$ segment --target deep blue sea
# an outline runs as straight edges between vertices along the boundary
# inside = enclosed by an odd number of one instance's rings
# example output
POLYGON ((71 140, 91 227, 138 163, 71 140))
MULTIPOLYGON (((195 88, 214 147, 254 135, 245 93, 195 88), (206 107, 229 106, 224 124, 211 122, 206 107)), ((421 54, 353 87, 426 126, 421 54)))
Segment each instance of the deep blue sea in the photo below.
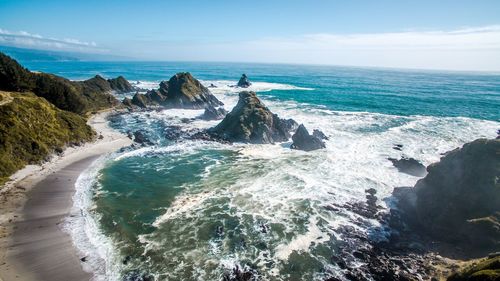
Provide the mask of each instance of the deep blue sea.
MULTIPOLYGON (((89 258, 83 267, 94 272, 97 280, 120 280, 136 271, 154 275, 157 280, 220 280, 237 266, 256 272, 260 280, 324 280, 330 276, 345 280, 345 271, 333 261, 339 241, 347 238, 339 229, 346 226, 368 234, 374 242, 386 239, 391 230, 377 221, 364 218, 348 209, 332 210, 329 205, 365 201, 365 190, 371 188, 377 190, 378 204, 385 212, 393 203, 391 193, 397 186, 412 186, 419 178, 398 172, 386 158, 412 157, 427 165, 439 160, 443 153, 480 137, 495 138, 500 127, 500 76, 493 74, 318 66, 215 63, 122 62, 22 62, 28 69, 53 73, 71 79, 87 79, 97 74, 109 78, 122 75, 139 87, 152 89, 179 71, 189 71, 205 85, 216 84, 211 90, 230 110, 236 103, 240 89, 233 87, 243 72, 254 82, 251 87, 271 110, 284 118, 292 118, 310 129, 321 129, 329 138, 326 149, 308 152, 289 149, 291 142, 265 145, 237 144, 232 145, 185 139, 170 141, 164 136, 172 126, 179 126, 186 130, 208 128, 219 122, 196 119, 203 111, 176 109, 127 113, 111 120, 109 125, 123 132, 141 130, 155 143, 151 146, 138 147, 102 157, 78 178, 73 217, 65 223, 78 248, 89 258), (392 149, 397 144, 402 145, 401 150, 392 149)), ((353 257, 350 266, 364 266, 353 257)))

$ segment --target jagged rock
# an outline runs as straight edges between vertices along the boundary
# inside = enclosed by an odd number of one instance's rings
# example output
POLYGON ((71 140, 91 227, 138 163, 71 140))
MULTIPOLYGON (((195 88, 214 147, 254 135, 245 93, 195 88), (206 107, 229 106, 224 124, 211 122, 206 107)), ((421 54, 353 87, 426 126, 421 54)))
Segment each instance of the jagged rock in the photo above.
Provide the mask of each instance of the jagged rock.
POLYGON ((219 120, 223 119, 227 112, 223 107, 216 108, 212 106, 207 106, 201 118, 205 120, 219 120))
POLYGON ((289 129, 295 121, 291 120, 286 120, 280 119, 277 115, 272 113, 260 100, 257 96, 255 92, 244 91, 239 94, 239 100, 237 104, 216 127, 210 129, 208 133, 215 136, 220 139, 226 139, 233 142, 262 143, 270 143, 287 141, 290 137, 289 129))
POLYGON ((323 141, 322 141, 317 137, 309 134, 309 133, 303 124, 301 124, 298 128, 295 133, 292 137, 293 143, 291 147, 292 149, 296 149, 300 150, 309 151, 325 148, 326 147, 323 141))
POLYGON ((172 77, 168 82, 164 81, 160 82, 159 89, 149 91, 145 94, 141 94, 137 93, 134 97, 137 96, 135 105, 142 107, 155 106, 160 106, 168 108, 176 108, 201 109, 210 106, 217 107, 223 105, 213 94, 188 72, 178 73, 172 77))
POLYGON ((117 78, 109 79, 107 80, 112 90, 117 91, 115 92, 124 93, 131 92, 135 89, 134 88, 123 76, 118 76, 117 78))
POLYGON ((426 167, 417 160, 413 158, 402 157, 401 159, 388 158, 398 170, 400 172, 415 176, 420 177, 424 176, 426 173, 426 167))
POLYGON ((151 145, 153 144, 149 139, 144 132, 139 130, 140 131, 136 131, 133 133, 134 139, 135 142, 140 144, 147 145, 151 145))
POLYGON ((323 132, 318 129, 314 129, 312 135, 318 138, 318 139, 329 140, 329 139, 323 132))
POLYGON ((247 88, 250 86, 251 86, 251 82, 249 81, 247 76, 246 74, 242 74, 241 78, 239 80, 237 85, 238 87, 247 88))
POLYGON ((399 205, 416 229, 422 229, 436 239, 446 241, 467 249, 469 253, 474 252, 486 253, 500 250, 500 190, 500 140, 478 139, 446 154, 439 162, 431 165, 427 168, 428 173, 426 177, 418 181, 414 188, 397 189, 393 194, 400 201, 399 205))
POLYGON ((139 93, 136 93, 133 97, 131 101, 132 104, 138 106, 142 108, 145 108, 152 104, 150 100, 149 100, 147 96, 139 93))
POLYGON ((132 101, 131 99, 126 97, 126 98, 123 99, 122 104, 127 107, 132 107, 133 105, 132 101))
POLYGON ((225 281, 246 281, 259 280, 258 277, 258 272, 254 269, 247 265, 242 268, 241 268, 237 265, 229 271, 224 273, 222 280, 225 281))

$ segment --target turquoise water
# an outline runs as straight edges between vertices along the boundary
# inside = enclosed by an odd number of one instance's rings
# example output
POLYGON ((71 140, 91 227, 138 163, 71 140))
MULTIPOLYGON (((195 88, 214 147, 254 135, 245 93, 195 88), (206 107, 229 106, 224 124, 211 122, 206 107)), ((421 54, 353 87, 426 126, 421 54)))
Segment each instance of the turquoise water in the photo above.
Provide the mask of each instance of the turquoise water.
POLYGON ((271 145, 223 144, 183 139, 171 141, 164 137, 170 126, 179 126, 185 130, 209 128, 218 122, 197 120, 185 124, 183 118, 195 118, 201 114, 201 110, 170 110, 128 113, 111 120, 111 126, 123 132, 141 130, 156 144, 146 147, 139 147, 102 158, 79 178, 75 197, 74 216, 68 219, 67 226, 79 248, 89 259, 83 266, 96 273, 96 280, 120 280, 131 272, 143 272, 155 276, 156 280, 220 280, 235 267, 253 271, 260 280, 323 280, 329 277, 344 278, 345 273, 331 258, 337 254, 337 244, 346 238, 339 228, 346 225, 367 233, 373 241, 385 240, 390 230, 376 221, 364 218, 349 210, 330 211, 328 205, 365 201, 365 188, 377 189, 378 203, 384 212, 392 203, 390 195, 394 187, 414 185, 419 178, 399 173, 386 158, 407 156, 415 158, 427 165, 439 160, 441 154, 480 137, 495 137, 500 125, 500 76, 491 74, 437 72, 309 66, 200 63, 172 63, 23 62, 29 69, 50 72, 72 79, 86 79, 96 74, 111 77, 122 75, 139 86, 152 88, 178 71, 189 71, 206 85, 214 84, 218 87, 211 90, 229 110, 236 104, 238 89, 232 87, 242 73, 246 73, 253 83, 252 87, 271 110, 284 118, 293 118, 310 130, 318 128, 330 137, 326 149, 307 153, 289 149, 290 142, 271 145), (396 144, 404 145, 401 151, 391 148, 396 144))

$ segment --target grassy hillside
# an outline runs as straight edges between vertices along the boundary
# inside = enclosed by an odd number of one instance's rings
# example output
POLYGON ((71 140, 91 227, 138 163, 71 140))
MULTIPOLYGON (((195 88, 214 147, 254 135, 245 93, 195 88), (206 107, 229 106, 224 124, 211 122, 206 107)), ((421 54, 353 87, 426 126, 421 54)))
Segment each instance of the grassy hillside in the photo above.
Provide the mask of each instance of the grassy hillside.
POLYGON ((80 114, 86 114, 90 112, 108 108, 118 104, 118 101, 109 93, 112 89, 109 82, 100 76, 84 81, 72 81, 55 75, 43 73, 34 73, 23 67, 16 61, 8 56, 0 52, 0 90, 20 92, 29 91, 34 93, 38 96, 43 97, 61 109, 80 114))
POLYGON ((60 150, 65 146, 69 144, 79 144, 83 142, 91 140, 95 135, 91 127, 86 124, 85 118, 74 113, 58 109, 58 108, 43 98, 39 97, 32 93, 26 92, 20 93, 0 91, 0 184, 4 183, 12 173, 28 164, 33 164, 38 163, 45 159, 54 151, 60 150))

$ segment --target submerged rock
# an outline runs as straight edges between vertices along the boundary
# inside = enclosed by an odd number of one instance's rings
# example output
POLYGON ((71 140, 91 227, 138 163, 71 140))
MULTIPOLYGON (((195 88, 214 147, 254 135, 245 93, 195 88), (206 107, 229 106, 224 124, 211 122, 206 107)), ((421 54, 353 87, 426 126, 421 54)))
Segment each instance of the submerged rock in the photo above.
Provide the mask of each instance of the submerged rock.
POLYGON ((153 144, 146 135, 143 131, 139 130, 140 131, 136 131, 133 133, 134 139, 135 142, 140 144, 147 145, 151 145, 153 144))
POLYGON ((474 252, 486 253, 500 250, 500 197, 500 140, 478 139, 446 154, 439 162, 431 165, 427 169, 428 173, 426 177, 418 181, 414 188, 398 189, 392 194, 400 200, 399 205, 416 229, 422 229, 436 239, 446 241, 469 250, 469 253, 474 252))
POLYGON ((287 141, 290 137, 290 129, 297 123, 292 120, 288 120, 280 119, 277 115, 272 113, 260 100, 257 96, 255 92, 244 91, 239 94, 239 100, 237 104, 216 127, 210 129, 208 133, 222 139, 228 140, 232 142, 261 143, 270 143, 287 141))
POLYGON ((300 150, 309 151, 325 148, 326 147, 323 141, 322 141, 317 137, 309 134, 309 133, 303 124, 301 124, 298 128, 295 133, 292 137, 293 143, 291 147, 292 149, 296 149, 300 150))
POLYGON ((415 176, 420 177, 424 176, 426 173, 426 167, 421 163, 417 160, 413 158, 402 157, 401 159, 388 158, 388 160, 392 162, 393 164, 398 170, 400 172, 415 176))
POLYGON ((168 82, 164 81, 161 82, 158 89, 149 91, 145 94, 137 93, 132 100, 132 103, 140 107, 159 106, 169 108, 201 109, 208 106, 217 107, 223 105, 212 93, 188 72, 178 73, 170 78, 168 82))
POLYGON ((124 281, 153 281, 156 279, 151 275, 143 272, 137 271, 139 270, 135 270, 125 274, 122 279, 124 281))
POLYGON ((247 88, 252 85, 251 84, 251 83, 248 78, 246 74, 242 74, 242 75, 237 84, 238 87, 247 88))
POLYGON ((312 135, 318 138, 318 139, 329 140, 329 139, 322 131, 318 129, 314 129, 312 135))
POLYGON ((227 112, 223 107, 216 108, 212 106, 207 106, 201 118, 205 120, 219 120, 223 119, 227 112))

